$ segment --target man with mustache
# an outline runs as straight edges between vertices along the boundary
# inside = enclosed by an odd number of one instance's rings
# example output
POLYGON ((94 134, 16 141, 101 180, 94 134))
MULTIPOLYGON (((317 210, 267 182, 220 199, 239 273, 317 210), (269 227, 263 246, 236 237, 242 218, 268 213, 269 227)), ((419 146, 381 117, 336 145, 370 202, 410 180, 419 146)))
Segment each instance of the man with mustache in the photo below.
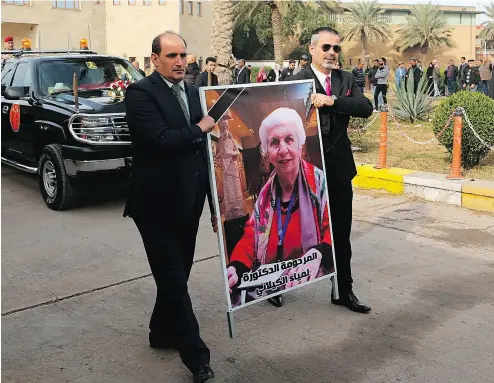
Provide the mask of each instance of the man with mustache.
MULTIPOLYGON (((156 69, 151 75, 130 85, 125 97, 127 117, 133 148, 130 194, 123 215, 132 217, 141 235, 153 276, 157 286, 157 296, 150 322, 149 342, 152 348, 166 348, 177 349, 183 362, 192 373, 194 383, 207 383, 215 377, 210 365, 210 351, 200 336, 198 323, 193 311, 191 300, 188 292, 187 283, 192 267, 200 216, 207 194, 213 212, 209 181, 206 145, 206 134, 214 128, 216 122, 209 116, 203 116, 197 87, 184 83, 186 60, 186 44, 183 38, 174 32, 169 31, 159 35, 153 40, 151 59, 156 69)), ((212 214, 213 231, 217 230, 217 218, 212 214)))
POLYGON ((329 199, 338 281, 339 299, 332 298, 332 303, 345 306, 354 312, 365 313, 369 312, 371 308, 359 301, 353 292, 352 286, 351 259, 352 254, 350 238, 352 219, 352 201, 353 197, 352 180, 357 173, 347 129, 350 117, 368 118, 373 113, 373 107, 370 101, 362 94, 351 73, 336 69, 341 51, 341 39, 339 34, 335 29, 328 27, 321 27, 314 31, 311 40, 309 51, 312 57, 312 64, 291 79, 294 80, 315 79, 317 94, 312 95, 312 101, 315 107, 319 109, 329 199))

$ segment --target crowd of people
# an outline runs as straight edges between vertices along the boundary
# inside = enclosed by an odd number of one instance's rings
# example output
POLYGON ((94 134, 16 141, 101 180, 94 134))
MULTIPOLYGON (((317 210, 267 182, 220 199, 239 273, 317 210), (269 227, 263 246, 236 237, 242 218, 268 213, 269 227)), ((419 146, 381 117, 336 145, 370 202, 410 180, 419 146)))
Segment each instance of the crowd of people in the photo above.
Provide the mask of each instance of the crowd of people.
MULTIPOLYGON (((494 99, 494 66, 489 59, 471 59, 467 61, 465 57, 461 57, 461 64, 456 66, 454 60, 450 60, 447 67, 443 73, 444 77, 442 79, 439 61, 435 59, 431 61, 425 71, 420 61, 415 58, 410 58, 407 69, 403 61, 399 62, 398 66, 395 70, 395 83, 397 89, 403 84, 406 88, 409 77, 413 77, 414 93, 417 92, 420 80, 425 74, 427 81, 426 91, 431 97, 448 96, 462 90, 473 92, 480 92, 494 99), (441 89, 444 84, 444 93, 441 89)), ((386 58, 381 58, 373 60, 373 67, 369 67, 365 72, 363 68, 363 63, 359 61, 358 66, 351 71, 363 92, 366 82, 370 84, 370 89, 373 96, 376 108, 386 101, 386 93, 390 71, 386 64, 386 58)))

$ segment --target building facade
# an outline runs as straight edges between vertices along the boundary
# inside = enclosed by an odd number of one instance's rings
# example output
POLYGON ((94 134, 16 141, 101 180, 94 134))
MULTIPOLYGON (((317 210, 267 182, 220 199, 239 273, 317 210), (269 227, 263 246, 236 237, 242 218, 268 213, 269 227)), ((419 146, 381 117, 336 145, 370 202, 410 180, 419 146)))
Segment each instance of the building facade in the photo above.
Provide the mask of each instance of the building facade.
MULTIPOLYGON (((407 23, 407 17, 410 13, 410 5, 384 4, 379 4, 384 11, 380 17, 379 21, 388 24, 392 30, 392 34, 387 42, 382 43, 380 42, 369 42, 367 48, 368 54, 371 60, 380 57, 386 57, 390 66, 394 67, 398 65, 399 61, 406 61, 413 56, 422 61, 425 65, 437 57, 441 65, 446 65, 450 59, 454 59, 458 64, 460 57, 475 58, 476 53, 477 37, 476 18, 479 13, 474 6, 440 6, 447 21, 448 26, 451 30, 451 40, 455 43, 455 48, 442 47, 438 50, 433 52, 429 50, 427 54, 423 55, 419 47, 408 49, 403 52, 397 52, 394 48, 394 43, 396 36, 395 32, 398 28, 407 23)), ((362 47, 360 41, 354 40, 345 40, 342 45, 346 59, 346 65, 350 65, 355 66, 362 55, 362 47)), ((345 14, 334 14, 333 19, 339 26, 345 22, 345 14)), ((350 4, 343 4, 344 8, 350 4)))
POLYGON ((55 0, 51 1, 35 0, 1 0, 2 42, 6 36, 14 36, 15 48, 20 48, 21 40, 26 37, 31 39, 33 50, 79 49, 80 38, 88 39, 90 49, 102 54, 116 55, 131 60, 135 59, 140 63, 140 67, 148 73, 153 70, 150 58, 152 39, 161 32, 172 30, 181 34, 188 43, 188 52, 196 54, 199 60, 203 60, 210 55, 212 12, 211 1, 161 0, 102 0, 98 1, 88 0, 55 0))

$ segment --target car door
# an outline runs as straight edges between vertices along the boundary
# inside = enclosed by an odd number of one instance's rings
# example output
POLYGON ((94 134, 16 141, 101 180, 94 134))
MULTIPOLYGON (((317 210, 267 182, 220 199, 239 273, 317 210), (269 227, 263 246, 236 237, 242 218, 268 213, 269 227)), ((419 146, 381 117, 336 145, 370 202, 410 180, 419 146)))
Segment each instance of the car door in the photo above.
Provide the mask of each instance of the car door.
POLYGON ((4 92, 6 88, 10 85, 13 75, 15 67, 15 62, 11 61, 5 61, 2 63, 1 74, 1 102, 2 106, 1 127, 1 144, 2 156, 6 155, 8 151, 9 145, 9 139, 13 133, 11 128, 9 118, 10 108, 12 103, 4 98, 4 92))
POLYGON ((18 100, 12 100, 9 113, 9 117, 10 127, 12 131, 9 141, 9 148, 22 158, 30 161, 34 161, 34 153, 33 140, 35 136, 35 128, 34 124, 35 118, 35 109, 30 98, 30 94, 33 77, 32 67, 28 61, 21 61, 17 66, 12 81, 11 86, 24 87, 24 92, 25 98, 18 100))

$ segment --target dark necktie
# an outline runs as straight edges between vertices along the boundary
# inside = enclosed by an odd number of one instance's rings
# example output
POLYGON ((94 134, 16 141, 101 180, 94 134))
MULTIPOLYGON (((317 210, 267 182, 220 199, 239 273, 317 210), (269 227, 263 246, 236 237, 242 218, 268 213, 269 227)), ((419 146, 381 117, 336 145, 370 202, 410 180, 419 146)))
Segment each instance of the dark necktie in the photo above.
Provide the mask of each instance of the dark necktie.
POLYGON ((180 91, 181 93, 181 88, 179 84, 173 84, 171 88, 177 99, 181 107, 188 124, 190 124, 190 118, 185 102, 181 96, 180 91))

